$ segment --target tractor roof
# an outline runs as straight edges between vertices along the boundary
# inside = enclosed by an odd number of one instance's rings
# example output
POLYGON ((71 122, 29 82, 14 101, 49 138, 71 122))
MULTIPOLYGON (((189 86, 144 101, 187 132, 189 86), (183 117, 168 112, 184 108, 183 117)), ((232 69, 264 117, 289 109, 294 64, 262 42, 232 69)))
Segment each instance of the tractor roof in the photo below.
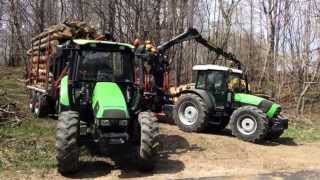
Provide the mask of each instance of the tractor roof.
POLYGON ((193 70, 196 71, 203 71, 210 70, 225 71, 230 71, 230 70, 234 73, 242 74, 242 70, 237 69, 233 68, 226 67, 226 66, 215 65, 209 64, 205 64, 207 65, 197 65, 193 66, 193 70))
POLYGON ((114 42, 112 41, 108 41, 92 40, 80 39, 76 39, 74 40, 73 41, 73 42, 79 45, 95 44, 99 44, 99 43, 103 44, 116 45, 121 46, 125 46, 131 49, 135 48, 134 47, 133 45, 125 43, 114 42))

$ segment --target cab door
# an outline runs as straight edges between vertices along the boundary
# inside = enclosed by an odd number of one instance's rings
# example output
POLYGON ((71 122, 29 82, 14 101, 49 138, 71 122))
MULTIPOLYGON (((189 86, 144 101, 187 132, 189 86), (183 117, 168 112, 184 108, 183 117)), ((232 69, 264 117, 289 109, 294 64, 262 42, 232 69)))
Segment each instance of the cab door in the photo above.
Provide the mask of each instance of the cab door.
POLYGON ((221 108, 223 109, 226 104, 227 100, 227 90, 226 79, 226 75, 224 71, 207 71, 207 88, 208 92, 212 94, 214 97, 216 102, 216 106, 217 108, 221 108))

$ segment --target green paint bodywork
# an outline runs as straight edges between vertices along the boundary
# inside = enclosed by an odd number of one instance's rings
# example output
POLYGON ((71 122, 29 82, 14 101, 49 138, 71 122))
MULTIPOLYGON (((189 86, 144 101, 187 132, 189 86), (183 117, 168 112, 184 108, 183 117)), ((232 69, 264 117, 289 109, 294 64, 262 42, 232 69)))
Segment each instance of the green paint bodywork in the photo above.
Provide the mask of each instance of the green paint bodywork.
POLYGON ((133 45, 125 43, 114 42, 110 41, 102 41, 92 40, 80 39, 77 39, 73 40, 73 42, 79 45, 94 44, 100 44, 98 43, 112 45, 125 46, 131 49, 135 48, 134 47, 133 45))
POLYGON ((93 93, 92 102, 92 107, 94 110, 95 116, 97 119, 106 118, 105 116, 104 118, 104 111, 107 110, 119 110, 125 112, 125 119, 129 119, 129 115, 126 102, 122 92, 118 85, 116 83, 108 82, 97 82, 95 86, 93 93))
POLYGON ((240 103, 254 105, 254 106, 258 106, 260 102, 264 100, 265 99, 257 96, 256 96, 248 94, 239 93, 235 93, 234 99, 235 101, 240 103))
MULTIPOLYGON (((252 106, 257 106, 264 100, 265 100, 264 98, 248 94, 238 93, 237 92, 234 96, 235 103, 236 102, 241 104, 254 105, 252 106)), ((276 113, 280 107, 280 105, 275 103, 273 103, 271 107, 270 107, 266 113, 268 118, 273 118, 276 114, 276 113)))
POLYGON ((61 81, 60 88, 60 95, 59 100, 60 104, 64 105, 65 106, 70 106, 70 104, 68 92, 68 75, 66 75, 66 77, 65 75, 61 81))
POLYGON ((274 117, 275 114, 281 106, 279 104, 273 103, 273 104, 270 109, 269 109, 267 113, 267 117, 271 118, 274 117))

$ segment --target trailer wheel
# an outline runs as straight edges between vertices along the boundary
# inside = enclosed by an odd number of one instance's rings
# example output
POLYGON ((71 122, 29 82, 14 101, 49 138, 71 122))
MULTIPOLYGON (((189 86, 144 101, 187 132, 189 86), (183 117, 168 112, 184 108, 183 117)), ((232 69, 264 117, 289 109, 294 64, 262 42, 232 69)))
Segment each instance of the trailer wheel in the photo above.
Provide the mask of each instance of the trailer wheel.
POLYGON ((158 144, 159 146, 158 138, 159 132, 159 128, 156 115, 154 113, 150 112, 141 112, 138 117, 138 120, 140 124, 140 145, 139 150, 140 170, 145 171, 152 171, 154 168, 155 163, 156 159, 158 144))
POLYGON ((48 106, 46 96, 42 95, 39 93, 38 92, 36 96, 35 94, 35 98, 34 113, 35 117, 40 118, 45 117, 48 113, 47 104, 48 106))
POLYGON ((268 132, 268 119, 266 116, 266 114, 256 107, 250 106, 243 106, 234 111, 232 115, 231 114, 230 125, 233 135, 245 141, 254 142, 259 142, 263 140, 266 136, 268 132))
POLYGON ((31 90, 30 94, 29 95, 29 106, 30 112, 34 113, 35 105, 36 98, 36 94, 35 91, 31 90))

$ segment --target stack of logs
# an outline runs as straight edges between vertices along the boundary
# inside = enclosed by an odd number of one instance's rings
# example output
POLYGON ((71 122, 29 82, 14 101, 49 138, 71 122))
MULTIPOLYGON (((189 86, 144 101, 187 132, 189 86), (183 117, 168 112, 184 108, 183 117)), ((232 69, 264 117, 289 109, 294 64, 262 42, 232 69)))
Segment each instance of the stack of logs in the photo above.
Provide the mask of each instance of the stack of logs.
POLYGON ((50 63, 50 59, 55 56, 56 50, 56 46, 65 42, 71 39, 95 39, 97 36, 96 29, 84 22, 77 21, 71 22, 64 22, 64 23, 52 26, 48 28, 43 32, 38 35, 32 39, 32 48, 27 51, 27 55, 29 56, 29 60, 30 64, 29 68, 29 83, 40 88, 45 88, 47 81, 48 83, 49 73, 48 71, 50 63))

